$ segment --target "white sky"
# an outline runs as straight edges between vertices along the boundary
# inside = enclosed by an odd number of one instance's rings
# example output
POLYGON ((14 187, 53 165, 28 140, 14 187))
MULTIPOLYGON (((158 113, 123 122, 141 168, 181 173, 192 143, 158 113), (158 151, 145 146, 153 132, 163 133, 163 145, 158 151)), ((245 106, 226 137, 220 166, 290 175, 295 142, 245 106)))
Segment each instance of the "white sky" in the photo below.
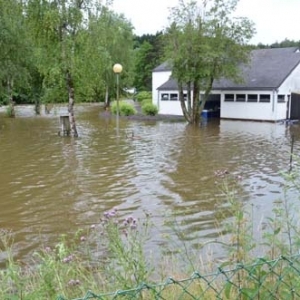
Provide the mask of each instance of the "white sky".
MULTIPOLYGON (((298 41, 300 40, 300 0, 240 0, 236 12, 238 16, 248 17, 255 23, 256 33, 255 37, 250 41, 255 44, 260 42, 264 44, 270 44, 277 41, 280 42, 286 38, 298 41)), ((114 0, 113 10, 119 13, 123 13, 128 20, 134 25, 136 35, 148 34, 154 34, 158 31, 162 30, 168 25, 169 7, 177 6, 179 0, 114 0)))

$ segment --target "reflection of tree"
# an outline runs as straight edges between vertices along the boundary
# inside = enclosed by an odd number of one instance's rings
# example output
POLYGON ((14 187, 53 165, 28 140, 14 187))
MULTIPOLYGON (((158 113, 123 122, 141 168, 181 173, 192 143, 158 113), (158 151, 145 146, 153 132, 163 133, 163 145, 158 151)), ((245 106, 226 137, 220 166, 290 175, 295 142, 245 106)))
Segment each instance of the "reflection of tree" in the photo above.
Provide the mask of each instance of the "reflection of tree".
POLYGON ((209 122, 207 126, 199 128, 187 125, 184 130, 177 144, 176 152, 170 152, 170 159, 175 162, 175 167, 168 175, 172 182, 165 183, 166 187, 173 193, 180 195, 181 202, 172 204, 172 210, 174 214, 178 215, 178 220, 183 234, 177 237, 181 240, 189 241, 191 247, 198 248, 201 242, 198 235, 205 239, 218 238, 220 229, 216 223, 228 217, 228 211, 224 210, 221 211, 217 208, 226 206, 226 201, 221 191, 216 183, 219 179, 215 177, 214 171, 228 167, 228 155, 224 154, 224 149, 227 145, 221 144, 220 140, 219 123, 209 122))

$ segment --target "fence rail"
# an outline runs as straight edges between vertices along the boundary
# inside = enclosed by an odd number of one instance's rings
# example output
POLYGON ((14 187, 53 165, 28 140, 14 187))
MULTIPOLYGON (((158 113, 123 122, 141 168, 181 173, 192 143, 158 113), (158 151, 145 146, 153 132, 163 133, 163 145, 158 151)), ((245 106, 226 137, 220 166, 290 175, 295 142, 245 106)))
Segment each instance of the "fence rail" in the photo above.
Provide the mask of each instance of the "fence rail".
MULTIPOLYGON (((88 291, 84 297, 72 300, 78 300, 99 299, 103 300, 122 299, 157 299, 161 300, 180 299, 184 300, 187 299, 195 300, 206 299, 234 299, 243 300, 260 299, 265 300, 270 299, 283 299, 287 300, 291 299, 300 299, 300 255, 290 257, 281 256, 274 260, 257 259, 253 264, 249 265, 239 264, 233 269, 225 266, 218 268, 218 270, 212 274, 202 275, 198 272, 193 273, 189 278, 178 280, 169 277, 164 283, 156 284, 150 284, 144 283, 134 288, 126 290, 119 290, 113 293, 98 294, 88 291)), ((57 300, 69 300, 62 296, 58 296, 57 300)))

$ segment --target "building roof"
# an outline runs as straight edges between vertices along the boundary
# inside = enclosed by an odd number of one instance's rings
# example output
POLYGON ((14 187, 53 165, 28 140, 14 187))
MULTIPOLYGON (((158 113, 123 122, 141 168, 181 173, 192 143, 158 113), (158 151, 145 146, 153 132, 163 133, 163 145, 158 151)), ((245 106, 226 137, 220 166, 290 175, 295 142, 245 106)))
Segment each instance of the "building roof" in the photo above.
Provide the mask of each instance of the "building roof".
MULTIPOLYGON (((299 64, 300 62, 300 50, 296 47, 291 47, 287 48, 280 48, 262 49, 252 50, 250 54, 251 56, 249 64, 244 64, 240 65, 241 75, 244 81, 240 83, 236 83, 231 80, 223 79, 215 81, 213 85, 213 89, 218 90, 267 90, 279 88, 284 81, 299 64)), ((177 81, 171 78, 157 89, 159 90, 178 90, 177 81)), ((157 67, 154 72, 168 71, 171 70, 170 64, 164 63, 157 67)))
POLYGON ((171 71, 172 69, 170 62, 166 61, 168 62, 165 62, 156 67, 153 71, 154 72, 158 72, 171 71))

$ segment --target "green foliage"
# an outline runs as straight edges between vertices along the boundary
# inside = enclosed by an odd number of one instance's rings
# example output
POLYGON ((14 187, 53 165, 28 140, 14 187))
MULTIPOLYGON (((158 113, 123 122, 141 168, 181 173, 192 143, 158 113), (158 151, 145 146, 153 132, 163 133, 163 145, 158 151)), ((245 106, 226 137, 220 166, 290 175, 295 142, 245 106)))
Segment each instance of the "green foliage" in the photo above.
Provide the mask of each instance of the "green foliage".
POLYGON ((117 212, 114 210, 105 213, 105 219, 101 222, 102 241, 103 245, 107 247, 108 255, 107 259, 104 264, 105 266, 105 271, 112 285, 128 289, 148 280, 154 269, 146 258, 144 246, 149 236, 149 221, 147 217, 141 222, 131 216, 125 219, 123 223, 116 222, 117 212))
MULTIPOLYGON (((128 116, 136 114, 136 111, 134 107, 130 104, 125 101, 119 101, 119 112, 121 116, 128 116)), ((117 114, 117 101, 114 101, 111 106, 111 111, 113 114, 117 114)))
POLYGON ((146 98, 148 99, 145 99, 140 102, 141 106, 144 106, 146 104, 152 103, 152 99, 150 98, 146 98))
POLYGON ((99 224, 95 224, 85 231, 79 230, 72 239, 63 234, 54 248, 46 247, 35 252, 29 265, 22 268, 13 258, 13 233, 0 229, 0 252, 5 256, 7 264, 5 269, 0 271, 0 299, 55 299, 59 294, 64 295, 70 299, 82 294, 89 289, 108 291, 116 287, 123 288, 130 288, 148 280, 154 269, 151 265, 149 257, 145 251, 145 244, 149 236, 149 221, 146 217, 141 220, 128 216, 122 223, 116 211, 114 210, 105 213, 99 224), (97 253, 92 252, 90 246, 97 244, 98 248, 97 253))
POLYGON ((158 107, 155 105, 151 103, 144 103, 146 104, 142 105, 142 110, 143 114, 148 115, 155 116, 158 112, 158 107))
POLYGON ((14 105, 11 104, 7 106, 6 109, 6 115, 9 117, 15 117, 15 112, 14 105))
POLYGON ((144 100, 148 99, 152 99, 152 93, 148 91, 141 91, 140 93, 139 91, 135 97, 137 101, 142 102, 144 100))
POLYGON ((13 96, 22 94, 21 90, 28 90, 30 74, 30 68, 33 63, 31 56, 32 50, 30 47, 30 41, 28 37, 25 25, 25 16, 24 18, 22 3, 17 0, 6 1, 0 0, 0 83, 0 93, 6 95, 10 100, 13 96))
POLYGON ((137 90, 152 90, 152 70, 159 64, 160 64, 163 56, 162 53, 162 49, 163 49, 161 41, 162 37, 162 33, 161 32, 154 35, 144 35, 140 37, 135 38, 136 42, 135 57, 135 67, 134 65, 135 72, 134 81, 134 85, 137 90))
POLYGON ((174 7, 171 11, 171 25, 167 30, 165 37, 165 55, 172 65, 172 77, 178 81, 179 96, 183 109, 183 114, 188 122, 195 125, 199 124, 201 113, 212 88, 213 81, 222 77, 238 80, 238 64, 245 62, 249 59, 249 51, 247 43, 254 34, 253 25, 248 19, 244 18, 237 19, 232 16, 237 4, 236 0, 201 1, 203 6, 199 6, 196 1, 192 1, 186 4, 183 0, 179 0, 179 7, 174 7), (183 98, 183 89, 187 89, 187 101, 185 102, 183 98), (199 97, 200 91, 204 91, 204 96, 200 105, 199 97))

